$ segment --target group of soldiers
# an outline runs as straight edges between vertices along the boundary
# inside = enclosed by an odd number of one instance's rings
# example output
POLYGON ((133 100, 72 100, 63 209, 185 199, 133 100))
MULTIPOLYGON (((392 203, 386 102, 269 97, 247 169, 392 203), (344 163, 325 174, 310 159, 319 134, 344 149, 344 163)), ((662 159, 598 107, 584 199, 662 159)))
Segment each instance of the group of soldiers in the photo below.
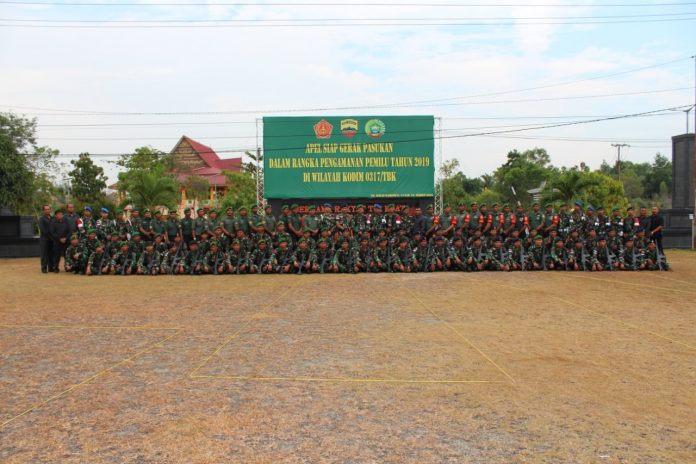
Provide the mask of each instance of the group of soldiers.
POLYGON ((456 212, 448 204, 438 216, 429 205, 426 210, 392 205, 318 206, 282 205, 282 215, 275 217, 270 206, 261 209, 257 205, 221 211, 199 208, 195 213, 187 207, 182 218, 173 207, 168 212, 132 209, 127 216, 121 209, 112 214, 103 207, 96 218, 89 206, 79 216, 68 205, 67 212, 59 209, 53 217, 45 207, 40 226, 43 240, 44 228, 54 250, 49 270, 57 272, 62 257, 65 271, 89 275, 150 275, 356 273, 366 272, 517 271, 557 270, 566 271, 670 270, 660 244, 663 224, 656 207, 649 216, 645 207, 637 215, 631 207, 624 214, 616 207, 608 214, 603 207, 585 207, 579 202, 572 207, 547 204, 544 209, 536 202, 529 212, 519 206, 514 212, 509 205, 458 205, 456 212))

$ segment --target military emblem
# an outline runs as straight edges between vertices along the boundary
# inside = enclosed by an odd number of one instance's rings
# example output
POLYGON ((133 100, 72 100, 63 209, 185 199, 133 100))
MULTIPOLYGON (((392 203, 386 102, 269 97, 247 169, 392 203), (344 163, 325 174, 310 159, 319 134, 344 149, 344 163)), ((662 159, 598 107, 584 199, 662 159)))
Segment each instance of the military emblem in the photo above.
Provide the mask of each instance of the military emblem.
POLYGON ((385 124, 381 120, 377 119, 370 119, 365 125, 365 130, 366 134, 372 138, 379 138, 385 134, 386 128, 385 124))
POLYGON ((350 138, 356 135, 358 131, 359 124, 357 120, 353 119, 342 119, 341 122, 341 131, 343 135, 350 138))
POLYGON ((326 120, 323 119, 314 125, 315 136, 319 139, 329 139, 332 134, 333 126, 326 120))

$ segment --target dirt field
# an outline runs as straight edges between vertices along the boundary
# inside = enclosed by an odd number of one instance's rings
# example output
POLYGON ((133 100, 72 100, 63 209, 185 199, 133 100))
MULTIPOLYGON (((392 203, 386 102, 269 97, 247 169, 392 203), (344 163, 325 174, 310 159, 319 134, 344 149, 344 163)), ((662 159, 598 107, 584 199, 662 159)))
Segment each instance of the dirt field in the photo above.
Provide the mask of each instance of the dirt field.
POLYGON ((368 275, 149 277, 78 277, 64 273, 41 275, 37 260, 0 260, 0 462, 151 463, 283 462, 494 463, 696 463, 696 252, 668 252, 674 273, 564 273, 368 275))

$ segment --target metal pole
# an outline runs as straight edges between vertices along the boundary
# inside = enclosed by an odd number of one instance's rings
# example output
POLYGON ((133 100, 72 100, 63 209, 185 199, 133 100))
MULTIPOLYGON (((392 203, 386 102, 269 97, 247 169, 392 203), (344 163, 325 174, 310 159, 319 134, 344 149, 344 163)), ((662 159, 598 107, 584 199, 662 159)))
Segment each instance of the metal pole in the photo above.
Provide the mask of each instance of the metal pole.
MULTIPOLYGON (((696 249, 696 109, 694 112, 694 141, 693 145, 694 153, 692 161, 693 171, 692 186, 694 190, 694 203, 692 227, 692 250, 696 249)), ((694 59, 694 108, 696 108, 696 54, 690 58, 694 59)), ((687 118, 688 120, 688 113, 687 118)), ((687 133, 688 135, 688 128, 687 133)))
POLYGON ((618 180, 621 181, 621 164, 620 166, 621 158, 620 159, 621 152, 621 148, 624 147, 630 147, 630 145, 626 144, 612 144, 613 147, 617 147, 618 152, 617 157, 617 162, 618 180))

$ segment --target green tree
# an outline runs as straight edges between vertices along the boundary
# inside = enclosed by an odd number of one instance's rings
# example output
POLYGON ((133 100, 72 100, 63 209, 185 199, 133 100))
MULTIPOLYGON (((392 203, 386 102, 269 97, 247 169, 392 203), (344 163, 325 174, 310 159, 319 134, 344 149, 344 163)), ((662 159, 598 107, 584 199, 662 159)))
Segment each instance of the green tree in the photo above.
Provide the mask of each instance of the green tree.
POLYGON ((248 206, 256 202, 256 184, 255 180, 249 173, 243 172, 239 172, 223 171, 228 181, 228 189, 227 193, 222 200, 222 205, 224 208, 231 207, 237 209, 242 206, 248 206))
POLYGON ((0 207, 8 207, 14 211, 18 211, 20 206, 26 198, 31 198, 32 188, 32 174, 28 167, 24 156, 19 153, 11 138, 4 134, 0 133, 0 207))
POLYGON ((650 172, 645 177, 643 181, 644 189, 644 196, 648 198, 655 198, 661 196, 661 186, 663 182, 666 187, 666 196, 672 191, 672 163, 668 158, 658 153, 655 158, 651 166, 650 172))
POLYGON ((251 161, 242 164, 242 172, 249 174, 256 183, 257 168, 259 172, 263 172, 263 155, 260 151, 256 153, 250 151, 246 151, 245 154, 251 161))
POLYGON ((152 209, 160 206, 164 206, 168 207, 179 202, 179 183, 171 177, 164 175, 163 168, 160 167, 152 171, 140 170, 133 171, 129 181, 126 202, 144 209, 152 209))
POLYGON ((82 153, 77 160, 71 160, 70 164, 74 167, 68 174, 71 180, 71 190, 72 194, 77 200, 81 202, 97 204, 105 199, 102 191, 106 186, 107 177, 104 175, 104 171, 102 167, 95 165, 88 153, 82 153))
POLYGON ((598 181, 596 177, 589 173, 576 170, 570 170, 561 173, 558 177, 551 182, 546 184, 545 189, 542 194, 542 202, 558 202, 572 204, 576 201, 580 201, 585 198, 586 192, 589 188, 595 186, 598 181))
POLYGON ((507 161, 495 171, 493 175, 495 180, 493 187, 501 196, 505 200, 512 203, 518 200, 527 206, 531 203, 531 197, 526 191, 539 187, 543 181, 552 181, 558 174, 558 170, 550 165, 550 158, 545 149, 537 148, 521 152, 514 150, 507 154, 507 161), (516 197, 512 191, 512 187, 517 192, 516 197))
POLYGON ((584 191, 586 202, 596 207, 601 206, 608 208, 615 207, 624 208, 628 206, 628 202, 625 195, 623 183, 600 172, 596 171, 587 174, 587 182, 591 184, 584 191))
POLYGON ((498 192, 491 189, 483 189, 479 194, 475 196, 474 200, 480 204, 485 204, 489 206, 495 203, 499 203, 500 204, 504 202, 504 197, 498 192))
POLYGON ((207 198, 210 186, 208 179, 197 175, 191 175, 181 185, 186 191, 186 196, 194 201, 194 210, 198 205, 200 200, 207 198))

